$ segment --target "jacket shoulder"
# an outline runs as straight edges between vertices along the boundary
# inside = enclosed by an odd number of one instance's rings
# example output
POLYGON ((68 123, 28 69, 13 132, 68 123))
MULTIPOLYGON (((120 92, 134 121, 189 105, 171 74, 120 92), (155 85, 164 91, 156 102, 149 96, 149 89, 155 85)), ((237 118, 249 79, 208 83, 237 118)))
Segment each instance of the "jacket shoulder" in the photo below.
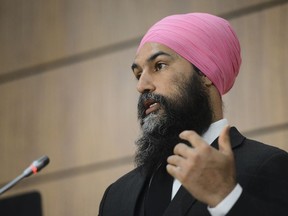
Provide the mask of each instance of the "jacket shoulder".
POLYGON ((123 215, 132 216, 133 214, 137 199, 144 185, 146 177, 142 174, 142 167, 133 170, 121 177, 109 186, 106 190, 101 201, 99 211, 100 216, 104 215, 115 216, 123 215), (126 207, 129 206, 129 208, 126 207))

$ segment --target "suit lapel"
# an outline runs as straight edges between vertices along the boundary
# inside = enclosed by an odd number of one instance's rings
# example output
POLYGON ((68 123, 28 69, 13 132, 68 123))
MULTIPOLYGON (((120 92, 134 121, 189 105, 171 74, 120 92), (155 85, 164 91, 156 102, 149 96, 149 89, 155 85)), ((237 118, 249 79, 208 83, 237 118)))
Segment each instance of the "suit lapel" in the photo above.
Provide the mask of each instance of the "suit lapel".
MULTIPOLYGON (((145 179, 147 178, 143 178, 143 175, 141 181, 136 182, 135 186, 132 188, 131 187, 131 191, 134 191, 134 188, 135 188, 135 193, 129 193, 126 195, 131 194, 131 198, 130 196, 129 199, 132 204, 133 208, 131 208, 131 211, 133 212, 128 212, 130 213, 126 215, 134 215, 136 210, 139 210, 137 209, 141 206, 136 206, 142 204, 142 200, 140 201, 139 199, 143 197, 145 184, 145 179)), ((143 211, 142 213, 144 213, 143 211)), ((142 208, 141 209, 142 211, 142 208)))
POLYGON ((175 196, 166 210, 163 216, 173 216, 177 215, 178 216, 185 215, 186 213, 196 201, 196 200, 182 185, 179 190, 175 196))
MULTIPOLYGON (((240 133, 235 127, 231 127, 230 130, 230 138, 232 149, 234 149, 240 145, 241 145, 243 141, 245 138, 244 136, 240 134, 240 133)), ((219 149, 218 141, 218 137, 217 139, 215 139, 211 145, 213 147, 217 149, 219 149)))
POLYGON ((235 127, 231 127, 230 132, 230 139, 232 147, 232 149, 233 149, 241 145, 246 138, 241 134, 240 133, 235 127))
MULTIPOLYGON (((137 205, 140 204, 139 199, 144 196, 143 195, 146 179, 147 181, 147 176, 145 175, 141 172, 141 168, 137 168, 135 173, 131 179, 130 179, 127 190, 125 190, 125 195, 124 193, 125 199, 124 197, 125 202, 128 202, 126 204, 122 206, 122 213, 119 215, 125 215, 130 216, 135 215, 135 210, 139 210, 137 205), (131 208, 127 208, 127 206, 131 206, 131 208)), ((139 215, 143 215, 143 212, 139 212, 138 211, 139 215)), ((116 215, 120 213, 118 211, 118 213, 116 215)))

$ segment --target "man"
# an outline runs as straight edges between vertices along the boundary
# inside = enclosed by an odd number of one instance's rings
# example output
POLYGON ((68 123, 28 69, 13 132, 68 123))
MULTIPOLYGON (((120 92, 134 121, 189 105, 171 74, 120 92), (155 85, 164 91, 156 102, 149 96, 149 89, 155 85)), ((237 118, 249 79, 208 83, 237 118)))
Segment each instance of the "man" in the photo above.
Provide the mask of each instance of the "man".
POLYGON ((136 141, 137 149, 135 160, 137 168, 119 179, 107 189, 100 204, 99 215, 104 216, 157 215, 174 216, 189 215, 194 216, 211 215, 215 216, 230 215, 236 216, 251 215, 278 215, 288 215, 288 155, 285 151, 245 138, 234 127, 230 128, 226 119, 223 119, 222 102, 221 96, 229 91, 233 85, 241 64, 240 47, 236 34, 226 20, 212 15, 201 13, 192 13, 166 17, 150 28, 143 38, 138 48, 132 68, 134 74, 137 79, 137 89, 140 93, 138 105, 138 115, 142 131, 140 138, 136 141))

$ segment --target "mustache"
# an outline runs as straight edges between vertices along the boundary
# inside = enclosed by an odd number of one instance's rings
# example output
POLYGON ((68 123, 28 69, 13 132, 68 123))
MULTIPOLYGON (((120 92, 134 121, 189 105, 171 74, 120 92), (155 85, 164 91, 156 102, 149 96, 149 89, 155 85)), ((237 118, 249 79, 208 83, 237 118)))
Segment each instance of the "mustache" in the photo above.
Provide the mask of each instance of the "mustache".
POLYGON ((168 104, 168 101, 165 96, 163 96, 159 94, 148 92, 144 92, 139 96, 138 103, 138 119, 142 120, 145 116, 145 112, 147 108, 145 105, 145 102, 148 100, 152 100, 160 104, 162 108, 163 107, 166 108, 168 104))

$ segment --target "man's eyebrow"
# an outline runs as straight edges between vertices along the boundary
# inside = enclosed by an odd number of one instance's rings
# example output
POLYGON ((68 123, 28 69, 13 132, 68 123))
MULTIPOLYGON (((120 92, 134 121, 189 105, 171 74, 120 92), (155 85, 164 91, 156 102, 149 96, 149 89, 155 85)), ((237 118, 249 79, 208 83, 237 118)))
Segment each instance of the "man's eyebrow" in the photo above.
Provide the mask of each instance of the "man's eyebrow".
MULTIPOLYGON (((162 51, 158 51, 160 52, 157 52, 152 55, 145 61, 150 62, 151 62, 157 58, 158 56, 163 55, 170 57, 172 57, 172 55, 168 53, 162 51)), ((134 63, 133 63, 131 67, 131 68, 134 72, 134 69, 139 67, 138 64, 134 63)))
POLYGON ((171 57, 173 56, 165 52, 161 51, 160 51, 158 52, 157 52, 149 57, 147 60, 147 62, 150 62, 156 59, 158 56, 163 55, 170 57, 171 57))

